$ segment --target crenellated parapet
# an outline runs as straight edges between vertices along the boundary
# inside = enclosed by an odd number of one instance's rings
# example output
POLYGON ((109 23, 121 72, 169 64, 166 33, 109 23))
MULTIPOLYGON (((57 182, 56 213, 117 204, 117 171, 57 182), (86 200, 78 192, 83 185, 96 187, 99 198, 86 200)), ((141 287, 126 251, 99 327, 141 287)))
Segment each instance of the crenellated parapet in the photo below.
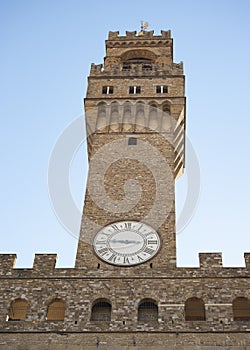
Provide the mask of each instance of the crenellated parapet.
POLYGON ((108 40, 127 39, 132 39, 130 38, 138 39, 138 38, 142 40, 146 38, 160 39, 170 39, 171 37, 171 32, 170 30, 166 31, 165 30, 161 30, 161 35, 154 36, 154 30, 150 30, 152 31, 141 31, 137 33, 137 31, 126 31, 126 35, 124 36, 120 36, 118 31, 112 32, 114 31, 110 31, 108 35, 108 40))
POLYGON ((12 273, 12 269, 14 268, 17 256, 16 254, 0 254, 0 276, 7 276, 11 274, 12 273))
POLYGON ((28 268, 24 269, 15 268, 15 265, 17 257, 16 254, 0 254, 0 276, 10 276, 14 274, 15 276, 15 272, 24 272, 24 274, 26 274, 30 272, 41 275, 41 276, 45 275, 49 275, 54 269, 56 264, 57 256, 56 254, 35 254, 35 256, 32 268, 28 268))
MULTIPOLYGON (((111 59, 108 65, 107 63, 105 69, 103 65, 101 64, 96 65, 94 64, 91 65, 90 74, 92 77, 97 76, 105 76, 109 75, 113 76, 126 77, 134 76, 141 77, 147 77, 154 76, 163 77, 177 75, 183 75, 184 72, 183 67, 183 62, 166 65, 163 63, 157 63, 148 65, 142 64, 132 64, 128 66, 124 66, 121 61, 120 63, 112 63, 111 59)), ((106 59, 106 63, 109 61, 106 59)))
MULTIPOLYGON (((105 278, 105 265, 103 265, 101 269, 95 270, 91 269, 71 268, 56 268, 57 254, 35 254, 35 256, 32 268, 15 268, 16 254, 0 254, 0 278, 9 277, 44 278, 51 276, 70 277, 79 277, 80 276, 88 278, 91 276, 95 276, 97 278, 105 278)), ((151 272, 153 276, 157 277, 176 276, 182 277, 189 276, 195 278, 202 278, 211 276, 221 278, 238 277, 249 277, 250 269, 250 253, 244 253, 245 263, 245 267, 224 267, 222 261, 222 253, 215 252, 217 253, 199 253, 199 267, 191 267, 193 268, 185 267, 177 268, 167 271, 164 268, 158 271, 150 270, 146 270, 147 275, 151 272)), ((131 272, 130 277, 136 276, 138 273, 142 275, 141 266, 140 269, 131 272)), ((120 277, 125 276, 127 271, 120 271, 116 271, 120 277)))
POLYGON ((223 267, 222 260, 222 253, 199 253, 199 256, 200 268, 205 270, 222 268, 223 267))
POLYGON ((250 271, 250 253, 244 253, 244 256, 246 268, 247 269, 250 271))
POLYGON ((44 273, 44 271, 50 272, 54 270, 56 264, 57 258, 57 254, 35 254, 35 258, 33 264, 33 269, 38 272, 40 271, 44 273))
POLYGON ((110 32, 113 34, 109 34, 108 40, 106 40, 106 48, 131 47, 143 46, 144 47, 150 46, 153 47, 172 46, 172 40, 170 31, 162 31, 161 35, 154 35, 154 31, 142 32, 137 33, 136 30, 132 32, 126 32, 126 36, 119 36, 119 32, 110 32))

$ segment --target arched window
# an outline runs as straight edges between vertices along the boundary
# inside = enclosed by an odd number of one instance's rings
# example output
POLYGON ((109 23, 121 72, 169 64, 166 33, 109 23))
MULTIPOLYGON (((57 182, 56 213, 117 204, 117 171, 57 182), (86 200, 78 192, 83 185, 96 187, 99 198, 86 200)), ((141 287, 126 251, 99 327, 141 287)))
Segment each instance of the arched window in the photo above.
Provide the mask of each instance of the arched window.
POLYGON ((250 300, 244 297, 237 297, 237 298, 233 300, 233 314, 234 320, 239 321, 250 321, 250 300))
POLYGON ((104 299, 100 299, 96 301, 93 304, 91 312, 91 321, 110 321, 111 319, 111 313, 112 307, 109 301, 108 301, 104 299))
POLYGON ((20 298, 15 300, 11 303, 11 304, 8 315, 8 321, 18 321, 25 320, 26 318, 28 303, 26 300, 20 298))
POLYGON ((138 321, 141 322, 145 322, 145 323, 158 321, 158 307, 156 302, 150 299, 145 299, 141 301, 138 307, 138 321))
POLYGON ((193 297, 188 299, 187 299, 185 303, 185 320, 188 321, 205 321, 205 306, 203 300, 195 297, 193 297))
POLYGON ((62 321, 64 320, 65 312, 65 303, 63 300, 59 299, 54 299, 50 304, 48 308, 47 315, 46 319, 49 321, 62 321))

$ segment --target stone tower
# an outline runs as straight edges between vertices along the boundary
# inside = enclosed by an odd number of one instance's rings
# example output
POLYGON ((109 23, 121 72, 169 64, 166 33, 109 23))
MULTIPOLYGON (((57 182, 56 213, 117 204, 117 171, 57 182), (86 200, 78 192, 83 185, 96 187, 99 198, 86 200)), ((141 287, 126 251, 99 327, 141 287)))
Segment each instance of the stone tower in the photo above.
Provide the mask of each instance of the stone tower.
POLYGON ((110 32, 106 45, 106 56, 103 65, 92 65, 85 102, 85 114, 88 136, 89 173, 75 268, 55 268, 56 254, 36 254, 33 268, 14 268, 15 254, 0 254, 1 297, 0 302, 0 350, 90 350, 94 349, 117 350, 145 349, 156 350, 173 349, 177 350, 250 349, 250 253, 245 253, 246 266, 242 268, 223 268, 221 253, 200 253, 200 268, 176 268, 175 220, 175 179, 182 174, 184 166, 185 140, 185 103, 183 65, 173 63, 173 43, 170 31, 162 31, 160 36, 143 30, 139 32, 126 32, 126 36, 119 36, 119 32, 110 32))
MULTIPOLYGON (((122 221, 144 222, 158 231, 161 246, 153 261, 149 263, 158 269, 173 268, 176 264, 174 180, 183 171, 184 147, 185 108, 183 65, 173 63, 173 42, 169 31, 162 31, 162 36, 154 36, 152 32, 142 32, 138 35, 134 32, 127 32, 125 36, 118 36, 118 32, 111 32, 106 43, 106 56, 103 65, 92 65, 88 85, 85 107, 88 132, 88 144, 90 167, 82 224, 76 263, 77 267, 95 268, 100 265, 100 260, 88 246, 92 244, 93 237, 102 227, 116 222, 116 229, 124 229, 125 222, 119 225, 122 221)), ((148 270, 148 264, 135 264, 137 262, 143 262, 153 254, 154 244, 148 245, 145 254, 123 256, 127 263, 123 264, 120 256, 104 250, 105 246, 101 244, 99 249, 95 247, 98 255, 100 249, 106 261, 101 267, 120 273, 121 265, 128 266, 134 263, 134 271, 148 270), (120 267, 113 268, 112 263, 118 263, 120 267), (130 261, 130 257, 135 259, 130 261)))

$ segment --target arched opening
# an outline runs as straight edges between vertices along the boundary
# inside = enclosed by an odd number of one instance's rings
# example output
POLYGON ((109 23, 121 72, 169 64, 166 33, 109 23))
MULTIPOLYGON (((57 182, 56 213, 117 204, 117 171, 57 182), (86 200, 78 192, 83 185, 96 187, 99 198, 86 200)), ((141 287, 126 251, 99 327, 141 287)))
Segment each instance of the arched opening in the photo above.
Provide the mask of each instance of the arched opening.
POLYGON ((106 127, 107 123, 106 118, 106 104, 102 102, 100 104, 99 102, 97 109, 98 107, 97 116, 97 126, 96 124, 97 129, 101 129, 105 127, 106 127))
POLYGON ((65 312, 65 303, 63 300, 59 299, 54 299, 50 304, 48 308, 47 315, 46 319, 49 321, 62 321, 64 320, 65 312))
POLYGON ((111 105, 111 109, 110 126, 110 130, 113 131, 119 131, 119 106, 117 102, 112 102, 111 105))
POLYGON ((8 314, 8 321, 21 321, 26 319, 27 310, 28 306, 28 302, 24 299, 19 298, 13 301, 12 301, 8 314))
POLYGON ((156 56, 152 51, 145 49, 133 49, 135 50, 130 50, 124 53, 122 56, 123 71, 129 71, 134 68, 136 69, 137 66, 141 66, 142 71, 151 71, 153 67, 153 63, 155 62, 156 56))
POLYGON ((171 121, 170 108, 170 104, 167 102, 165 102, 162 107, 162 112, 163 110, 162 117, 162 131, 165 132, 163 131, 167 132, 171 130, 171 121))
POLYGON ((91 312, 91 321, 111 321, 111 313, 112 307, 110 302, 104 299, 100 299, 96 301, 93 304, 91 312))
POLYGON ((170 113, 170 111, 171 107, 169 102, 164 102, 162 106, 162 108, 163 112, 171 114, 170 113))
POLYGON ((202 299, 196 297, 192 297, 192 298, 187 299, 185 303, 185 320, 188 321, 205 321, 205 307, 204 303, 202 299))
POLYGON ((157 109, 157 104, 155 103, 150 103, 149 108, 149 128, 153 130, 157 130, 159 126, 159 123, 157 109))
POLYGON ((147 323, 150 322, 157 322, 158 320, 158 306, 156 302, 154 300, 150 299, 144 299, 139 303, 138 310, 138 321, 147 323))
POLYGON ((133 126, 134 122, 132 119, 131 104, 130 102, 125 102, 123 106, 123 130, 126 131, 131 131, 133 126))
POLYGON ((144 107, 144 103, 143 103, 139 101, 136 104, 136 130, 139 131, 144 129, 145 127, 145 120, 144 107))
POLYGON ((233 300, 233 316, 234 320, 239 321, 250 321, 250 301, 248 298, 244 297, 237 297, 237 298, 233 300))

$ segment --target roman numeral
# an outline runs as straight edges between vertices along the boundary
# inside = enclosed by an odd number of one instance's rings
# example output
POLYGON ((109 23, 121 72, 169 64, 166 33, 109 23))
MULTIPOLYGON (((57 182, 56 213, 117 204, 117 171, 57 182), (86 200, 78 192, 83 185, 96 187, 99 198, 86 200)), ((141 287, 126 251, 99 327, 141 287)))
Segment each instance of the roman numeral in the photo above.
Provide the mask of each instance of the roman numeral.
POLYGON ((128 263, 129 264, 130 263, 129 258, 124 256, 123 264, 124 262, 124 264, 128 263))
POLYGON ((152 255, 154 252, 154 250, 150 248, 147 247, 142 251, 150 255, 152 255))
POLYGON ((102 244, 106 242, 105 240, 100 240, 102 241, 96 241, 95 244, 102 244))
POLYGON ((127 223, 126 221, 125 226, 126 231, 127 230, 131 230, 131 223, 127 223))
POLYGON ((107 259, 111 262, 115 262, 117 258, 117 255, 113 254, 107 259))
POLYGON ((144 234, 146 237, 152 234, 154 234, 154 232, 150 231, 151 232, 147 232, 144 234))
POLYGON ((156 244, 159 242, 156 240, 148 240, 147 242, 148 246, 150 244, 156 244))
POLYGON ((102 248, 98 250, 97 250, 99 254, 103 256, 104 255, 108 252, 108 249, 106 248, 102 248))
POLYGON ((117 225, 112 225, 111 227, 115 230, 113 231, 119 232, 120 230, 117 225))
POLYGON ((109 234, 103 231, 102 230, 101 234, 107 236, 109 236, 109 234))
POLYGON ((144 260, 145 259, 141 258, 138 254, 137 257, 139 262, 144 260))
POLYGON ((141 224, 139 228, 138 227, 137 232, 139 232, 143 225, 141 224))

